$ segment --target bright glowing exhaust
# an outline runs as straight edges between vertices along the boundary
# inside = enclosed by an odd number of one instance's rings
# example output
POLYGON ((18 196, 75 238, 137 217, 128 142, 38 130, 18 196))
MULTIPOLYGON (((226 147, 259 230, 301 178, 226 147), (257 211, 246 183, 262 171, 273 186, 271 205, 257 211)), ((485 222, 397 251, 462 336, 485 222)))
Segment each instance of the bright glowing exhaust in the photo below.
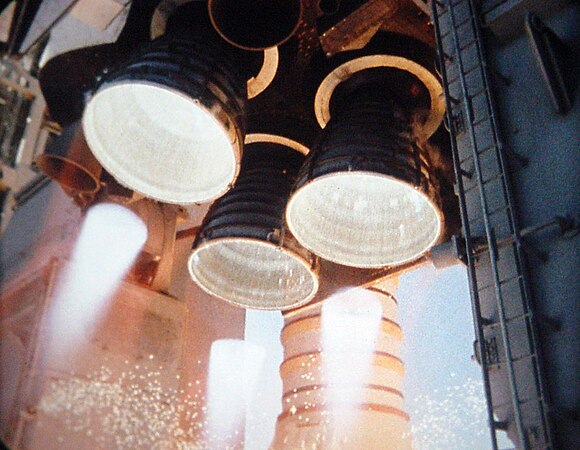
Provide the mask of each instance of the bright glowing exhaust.
POLYGON ((105 203, 94 206, 87 213, 68 265, 61 274, 56 286, 48 317, 49 346, 52 357, 63 361, 74 352, 76 343, 85 338, 98 323, 101 316, 106 310, 108 303, 137 256, 147 237, 147 227, 138 216, 123 206, 105 203))
POLYGON ((331 409, 336 411, 334 426, 338 429, 353 426, 359 404, 363 402, 363 387, 372 367, 374 352, 382 315, 382 309, 380 301, 375 297, 362 289, 353 289, 335 295, 323 302, 321 319, 322 329, 323 368, 328 386, 326 392, 327 402, 331 409))
POLYGON ((247 407, 253 396, 261 369, 265 358, 265 351, 262 347, 242 340, 230 339, 224 339, 213 342, 210 355, 208 382, 208 390, 207 443, 213 448, 237 448, 236 444, 243 439, 243 429, 247 407))

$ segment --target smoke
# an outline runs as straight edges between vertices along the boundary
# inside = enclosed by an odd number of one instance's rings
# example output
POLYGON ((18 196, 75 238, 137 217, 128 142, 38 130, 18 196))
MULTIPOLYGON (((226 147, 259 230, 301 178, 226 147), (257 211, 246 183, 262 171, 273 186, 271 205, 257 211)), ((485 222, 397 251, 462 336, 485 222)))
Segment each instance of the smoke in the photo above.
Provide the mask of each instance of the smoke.
POLYGON ((114 204, 99 204, 88 211, 68 265, 63 271, 57 282, 48 314, 48 330, 49 354, 52 363, 60 364, 70 358, 79 342, 86 342, 92 331, 105 311, 112 297, 137 256, 147 237, 147 227, 134 213, 124 207, 114 204))

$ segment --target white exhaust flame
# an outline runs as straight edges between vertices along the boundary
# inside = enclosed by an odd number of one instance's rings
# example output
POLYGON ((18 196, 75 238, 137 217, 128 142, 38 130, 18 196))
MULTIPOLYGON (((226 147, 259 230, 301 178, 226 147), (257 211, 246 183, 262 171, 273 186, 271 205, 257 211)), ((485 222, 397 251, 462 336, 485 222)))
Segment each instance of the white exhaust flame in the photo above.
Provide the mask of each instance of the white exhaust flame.
POLYGON ((382 315, 382 309, 381 302, 371 294, 363 289, 352 289, 335 295, 326 300, 322 307, 322 336, 323 366, 327 385, 326 400, 332 411, 335 421, 334 425, 337 429, 352 426, 352 421, 356 419, 356 412, 361 399, 365 382, 368 378, 371 368, 382 315))
POLYGON ((89 209, 83 224, 68 265, 58 280, 48 317, 48 327, 51 359, 63 361, 70 357, 79 341, 86 341, 88 336, 106 309, 108 301, 113 295, 131 266, 147 238, 147 227, 133 212, 122 206, 114 204, 100 204, 89 209))
POLYGON ((266 353, 263 347, 242 340, 228 339, 213 342, 210 354, 208 382, 208 416, 207 441, 211 444, 211 448, 234 448, 243 438, 241 433, 249 403, 253 398, 266 353))

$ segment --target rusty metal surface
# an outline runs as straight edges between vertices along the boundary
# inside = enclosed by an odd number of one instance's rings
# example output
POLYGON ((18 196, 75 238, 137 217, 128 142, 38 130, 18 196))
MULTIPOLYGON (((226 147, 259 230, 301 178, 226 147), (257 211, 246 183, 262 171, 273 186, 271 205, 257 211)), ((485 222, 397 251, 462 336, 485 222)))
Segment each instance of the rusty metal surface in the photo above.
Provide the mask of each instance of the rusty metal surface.
POLYGON ((342 51, 359 49, 364 47, 379 29, 384 21, 393 16, 399 8, 400 1, 394 0, 370 0, 363 5, 320 36, 320 42, 325 54, 329 57, 337 53, 342 51))
POLYGON ((381 29, 384 31, 388 31, 408 36, 416 39, 432 47, 435 47, 434 32, 430 16, 418 10, 416 4, 422 2, 419 0, 404 0, 397 2, 401 4, 395 15, 384 22, 381 29))
POLYGON ((320 37, 320 43, 327 57, 343 51, 360 49, 365 46, 379 29, 397 33, 412 37, 433 47, 434 43, 433 32, 429 16, 421 6, 425 2, 418 0, 369 0, 323 33, 320 37))
POLYGON ((411 0, 414 5, 422 11, 425 15, 430 16, 430 1, 428 0, 411 0))

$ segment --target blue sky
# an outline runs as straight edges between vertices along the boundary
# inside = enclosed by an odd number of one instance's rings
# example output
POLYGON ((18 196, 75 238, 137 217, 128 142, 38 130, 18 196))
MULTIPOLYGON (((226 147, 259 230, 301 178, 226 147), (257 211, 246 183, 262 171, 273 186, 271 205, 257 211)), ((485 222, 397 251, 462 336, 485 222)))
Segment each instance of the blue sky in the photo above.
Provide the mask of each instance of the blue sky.
MULTIPOLYGON (((486 408, 479 365, 472 359, 474 334, 466 272, 463 266, 454 266, 440 271, 428 265, 402 275, 397 296, 399 304, 399 322, 405 335, 401 355, 406 367, 404 392, 407 410, 410 414, 415 450, 486 450, 492 448, 486 422, 486 408)), ((281 390, 278 375, 278 366, 282 359, 282 350, 278 336, 283 323, 280 312, 248 311, 246 322, 246 339, 266 347, 270 355, 262 384, 265 388, 253 406, 246 432, 246 450, 267 450, 273 432, 281 390)), ((514 448, 505 437, 499 440, 499 449, 514 448)))
MULTIPOLYGON (((487 425, 487 408, 484 397, 480 366, 472 359, 474 335, 466 269, 459 265, 442 270, 427 265, 401 276, 398 297, 399 303, 399 322, 404 332, 404 339, 401 356, 406 365, 405 390, 406 406, 410 415, 415 449, 420 450, 488 450, 491 446, 487 425)), ((503 436, 498 440, 499 448, 514 448, 512 443, 503 436)))

